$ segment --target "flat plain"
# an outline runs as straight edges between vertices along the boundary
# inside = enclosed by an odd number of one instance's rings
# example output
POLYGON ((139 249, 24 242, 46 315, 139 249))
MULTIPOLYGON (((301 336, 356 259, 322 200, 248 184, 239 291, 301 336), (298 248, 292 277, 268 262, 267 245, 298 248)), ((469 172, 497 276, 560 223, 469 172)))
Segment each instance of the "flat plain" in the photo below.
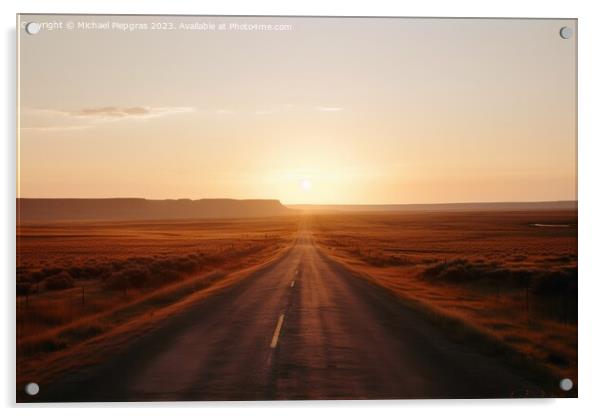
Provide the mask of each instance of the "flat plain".
POLYGON ((444 329, 466 342, 472 334, 473 342, 482 343, 485 350, 503 355, 516 351, 562 377, 577 378, 577 212, 573 210, 521 211, 372 213, 323 214, 313 217, 314 235, 318 244, 329 254, 374 283, 387 288, 429 315, 444 329))
POLYGON ((558 389, 558 379, 566 377, 577 380, 577 216, 574 210, 499 211, 457 212, 312 212, 280 217, 245 219, 44 223, 21 223, 17 230, 17 377, 20 384, 33 380, 54 385, 37 399, 44 401, 196 400, 374 398, 538 397, 566 395, 558 389), (166 374, 173 381, 170 389, 164 385, 166 374), (119 376, 123 383, 109 382, 119 376))
POLYGON ((229 273, 262 263, 275 256, 289 245, 298 225, 298 217, 292 216, 282 218, 174 221, 73 222, 20 224, 17 228, 17 347, 18 371, 27 374, 30 368, 40 367, 88 341, 124 328, 136 321, 144 321, 155 315, 157 311, 178 303, 193 293, 206 290, 220 283, 229 273))

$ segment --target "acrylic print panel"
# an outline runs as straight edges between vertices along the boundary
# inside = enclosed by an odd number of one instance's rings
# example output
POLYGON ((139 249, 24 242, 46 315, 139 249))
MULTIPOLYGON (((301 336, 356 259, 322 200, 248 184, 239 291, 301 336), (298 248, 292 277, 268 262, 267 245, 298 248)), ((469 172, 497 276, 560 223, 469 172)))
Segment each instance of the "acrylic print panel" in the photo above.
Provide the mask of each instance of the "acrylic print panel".
POLYGON ((286 17, 27 15, 18 17, 18 200, 16 286, 17 401, 24 402, 153 401, 575 397, 577 393, 577 331, 576 20, 286 17))

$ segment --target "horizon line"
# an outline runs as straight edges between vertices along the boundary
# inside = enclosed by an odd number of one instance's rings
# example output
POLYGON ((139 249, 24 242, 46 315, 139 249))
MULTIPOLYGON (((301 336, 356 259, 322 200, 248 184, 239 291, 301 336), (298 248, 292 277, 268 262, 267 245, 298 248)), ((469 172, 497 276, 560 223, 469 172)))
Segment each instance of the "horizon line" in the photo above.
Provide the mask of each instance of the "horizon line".
POLYGON ((516 200, 494 201, 473 201, 439 202, 408 202, 386 203, 304 203, 300 202, 290 203, 286 203, 277 198, 236 198, 222 197, 200 198, 195 199, 191 198, 156 198, 134 197, 16 197, 17 200, 26 199, 51 200, 135 200, 158 201, 190 201, 213 200, 250 201, 277 201, 281 204, 287 206, 388 206, 411 205, 442 205, 465 204, 501 204, 520 203, 524 204, 529 203, 551 203, 572 202, 577 203, 578 199, 539 200, 516 200))

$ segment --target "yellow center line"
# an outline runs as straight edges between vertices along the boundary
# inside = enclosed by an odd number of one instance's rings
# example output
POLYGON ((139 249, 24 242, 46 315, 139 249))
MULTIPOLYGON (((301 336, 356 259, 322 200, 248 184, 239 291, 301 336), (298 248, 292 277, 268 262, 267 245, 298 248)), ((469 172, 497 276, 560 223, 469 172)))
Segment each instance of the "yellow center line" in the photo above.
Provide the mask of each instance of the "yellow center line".
POLYGON ((279 317, 274 333, 272 339, 270 346, 273 350, 276 347, 283 322, 284 318, 284 314, 281 314, 279 317))

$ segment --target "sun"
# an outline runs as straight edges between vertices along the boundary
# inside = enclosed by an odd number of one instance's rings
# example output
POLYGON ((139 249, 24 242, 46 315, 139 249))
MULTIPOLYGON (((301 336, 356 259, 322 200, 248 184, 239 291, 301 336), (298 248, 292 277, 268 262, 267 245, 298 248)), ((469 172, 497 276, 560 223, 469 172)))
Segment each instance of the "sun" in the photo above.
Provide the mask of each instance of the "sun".
POLYGON ((305 191, 309 191, 310 190, 312 186, 312 181, 306 178, 302 180, 301 179, 300 185, 301 189, 305 191))

